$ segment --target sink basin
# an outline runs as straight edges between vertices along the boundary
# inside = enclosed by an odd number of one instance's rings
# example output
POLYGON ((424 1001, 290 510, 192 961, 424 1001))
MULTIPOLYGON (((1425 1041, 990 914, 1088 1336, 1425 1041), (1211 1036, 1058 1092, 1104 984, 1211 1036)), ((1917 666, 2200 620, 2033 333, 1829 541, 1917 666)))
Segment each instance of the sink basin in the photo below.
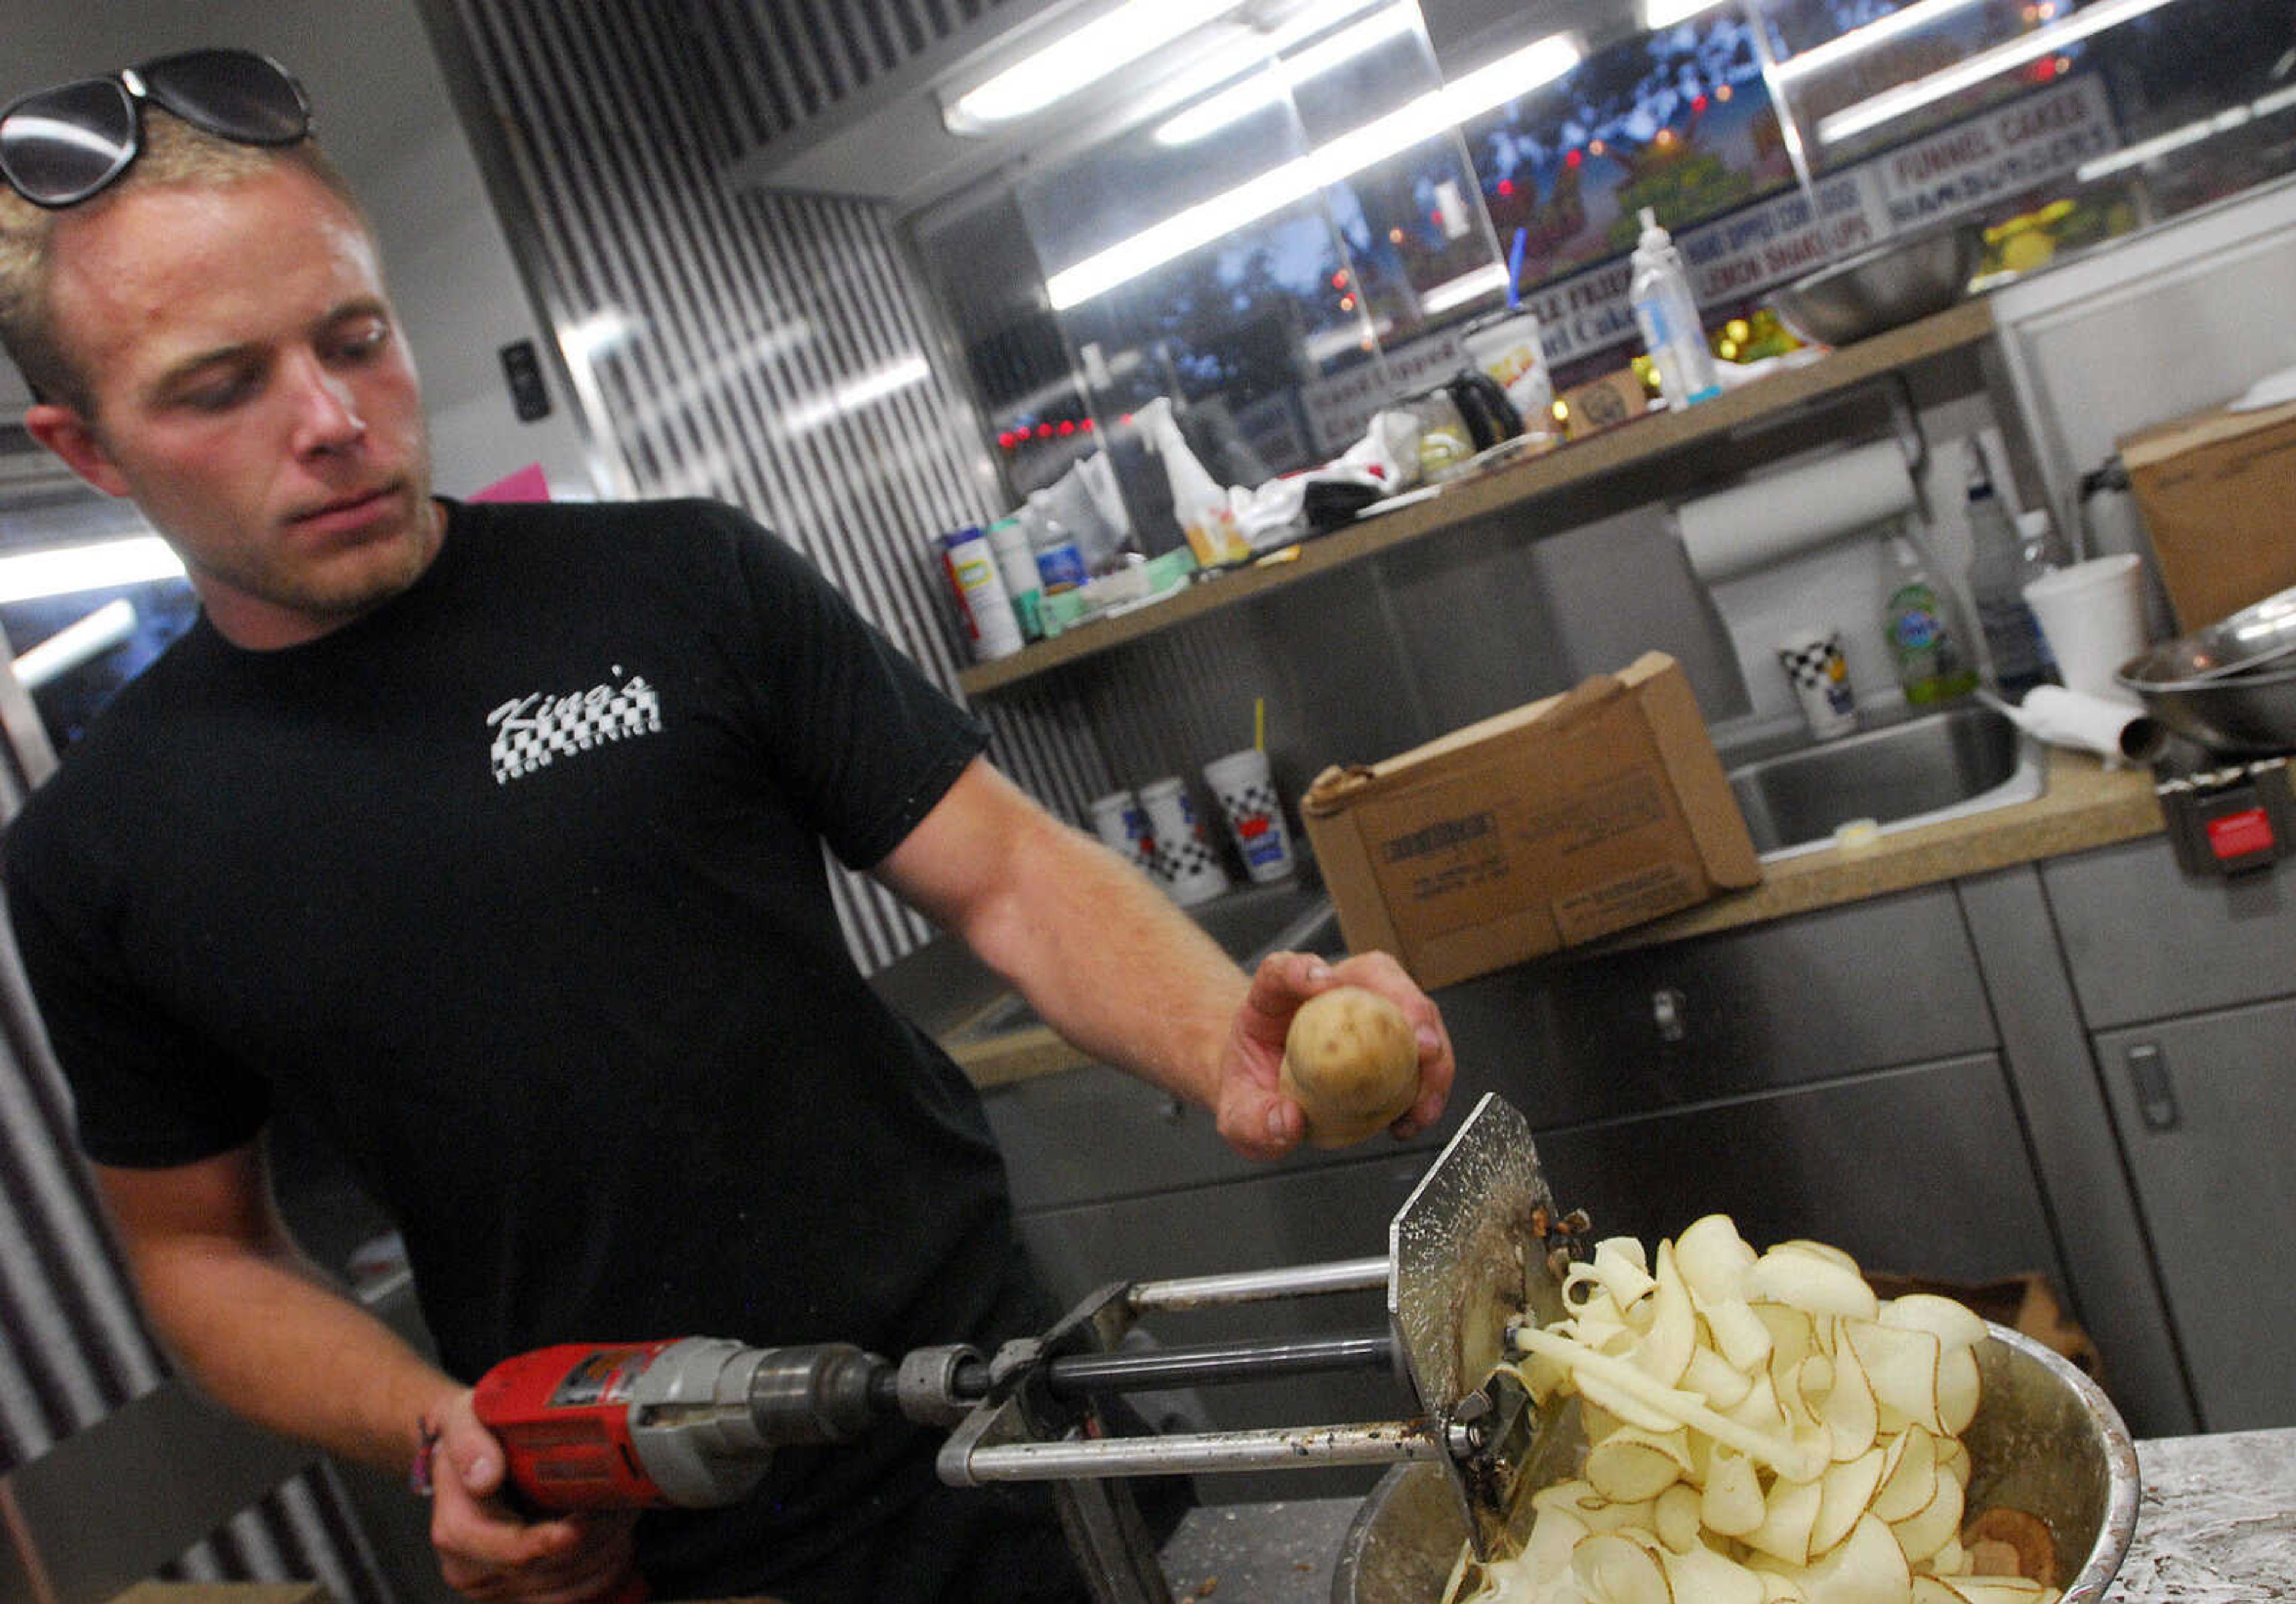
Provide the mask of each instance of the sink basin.
POLYGON ((1758 851, 1765 863, 1830 846, 1838 825, 1869 818, 1888 833, 2036 799, 2046 782, 2041 750, 2007 716, 1971 702, 1734 767, 1728 776, 1758 851))

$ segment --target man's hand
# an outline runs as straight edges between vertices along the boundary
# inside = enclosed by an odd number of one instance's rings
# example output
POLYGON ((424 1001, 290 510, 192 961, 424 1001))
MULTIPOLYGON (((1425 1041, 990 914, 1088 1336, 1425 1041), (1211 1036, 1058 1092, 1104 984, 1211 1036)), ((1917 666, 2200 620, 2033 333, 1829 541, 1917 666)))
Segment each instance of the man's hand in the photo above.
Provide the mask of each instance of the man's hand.
POLYGON ((1413 1024, 1419 1051, 1420 1093, 1414 1105, 1389 1128, 1398 1139, 1412 1136, 1440 1118, 1456 1070, 1449 1042, 1438 1010, 1390 955, 1374 951, 1333 964, 1311 954, 1280 952, 1261 961, 1221 1056, 1217 1108, 1218 1131, 1233 1148, 1248 1157, 1275 1159, 1296 1146, 1305 1134, 1305 1112, 1280 1091, 1280 1069, 1292 1019, 1308 999, 1344 983, 1372 991, 1396 1003, 1413 1024))
POLYGON ((636 1511, 585 1512, 532 1522, 523 1520, 499 1497, 505 1463, 500 1444, 477 1420, 466 1391, 447 1411, 431 1467, 433 1500, 430 1536, 447 1584, 467 1597, 490 1604, 582 1604, 614 1597, 636 1582, 633 1534, 636 1511))

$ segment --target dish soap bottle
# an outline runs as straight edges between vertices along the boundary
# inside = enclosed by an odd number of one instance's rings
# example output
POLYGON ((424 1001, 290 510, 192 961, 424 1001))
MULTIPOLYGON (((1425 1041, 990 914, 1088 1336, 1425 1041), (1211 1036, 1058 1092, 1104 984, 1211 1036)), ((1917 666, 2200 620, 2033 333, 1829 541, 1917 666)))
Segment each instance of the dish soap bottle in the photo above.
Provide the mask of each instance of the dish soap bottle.
POLYGON ((2054 666, 2038 620, 2023 595, 2023 586, 2050 569, 2042 547, 2026 543, 1995 490, 1981 444, 1969 441, 1970 468, 1966 507, 1973 552, 1969 572, 1971 592, 2001 695, 2018 701, 2035 686, 2053 680, 2054 666))
POLYGON ((1906 700, 1915 705, 1934 704, 1972 692, 1978 677, 1948 622, 1941 600, 1913 544, 1903 536, 1893 534, 1889 537, 1889 564, 1884 581, 1883 620, 1888 644, 1906 700))
POLYGON ((1639 214, 1644 229, 1632 259, 1630 299, 1640 332, 1660 375, 1660 391, 1671 409, 1696 403, 1720 395, 1719 372, 1702 328, 1685 265, 1668 232, 1658 224, 1653 209, 1644 208, 1639 214))

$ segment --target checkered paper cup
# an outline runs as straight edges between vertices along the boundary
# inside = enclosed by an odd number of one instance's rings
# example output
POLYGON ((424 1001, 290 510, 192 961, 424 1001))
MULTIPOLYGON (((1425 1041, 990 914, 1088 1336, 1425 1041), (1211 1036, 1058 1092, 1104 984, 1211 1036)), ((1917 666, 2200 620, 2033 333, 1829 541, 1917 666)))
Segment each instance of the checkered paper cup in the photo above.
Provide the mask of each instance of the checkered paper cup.
POLYGON ((1285 823, 1281 800, 1273 782, 1265 752, 1253 747, 1228 754, 1205 765, 1202 773, 1219 806, 1230 836, 1254 883, 1280 880, 1294 873, 1296 861, 1285 823))
POLYGON ((1154 839, 1144 810, 1133 792, 1126 789, 1095 798, 1088 804, 1088 812, 1095 835, 1107 846, 1142 870, 1152 872, 1154 839))
POLYGON ((1811 733, 1821 741, 1849 733, 1856 726, 1855 704, 1837 630, 1800 632, 1778 643, 1777 656, 1791 683, 1811 733))
POLYGON ((1229 881, 1215 847, 1206 838, 1181 778, 1169 775, 1140 787, 1139 798, 1147 815, 1154 843, 1152 872, 1173 898, 1183 905, 1197 904, 1226 891, 1229 881))

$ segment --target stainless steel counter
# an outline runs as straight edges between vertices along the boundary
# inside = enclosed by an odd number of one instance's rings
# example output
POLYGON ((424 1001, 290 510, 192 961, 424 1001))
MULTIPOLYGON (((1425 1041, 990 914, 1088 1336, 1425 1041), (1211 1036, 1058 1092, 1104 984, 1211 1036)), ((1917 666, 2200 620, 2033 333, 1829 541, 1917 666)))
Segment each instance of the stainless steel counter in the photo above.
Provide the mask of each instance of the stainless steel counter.
MULTIPOLYGON (((2146 1440, 2137 1445, 2143 1492, 2135 1540, 2109 1598, 2112 1604, 2248 1604, 2265 1600, 2296 1600, 2296 1428, 2276 1430, 2146 1440)), ((1175 1600, 1250 1600, 1250 1604, 1324 1604, 1331 1599, 1332 1569, 1357 1501, 1333 1499, 1275 1503, 1208 1506, 1191 1511, 1163 1551, 1175 1600)))

